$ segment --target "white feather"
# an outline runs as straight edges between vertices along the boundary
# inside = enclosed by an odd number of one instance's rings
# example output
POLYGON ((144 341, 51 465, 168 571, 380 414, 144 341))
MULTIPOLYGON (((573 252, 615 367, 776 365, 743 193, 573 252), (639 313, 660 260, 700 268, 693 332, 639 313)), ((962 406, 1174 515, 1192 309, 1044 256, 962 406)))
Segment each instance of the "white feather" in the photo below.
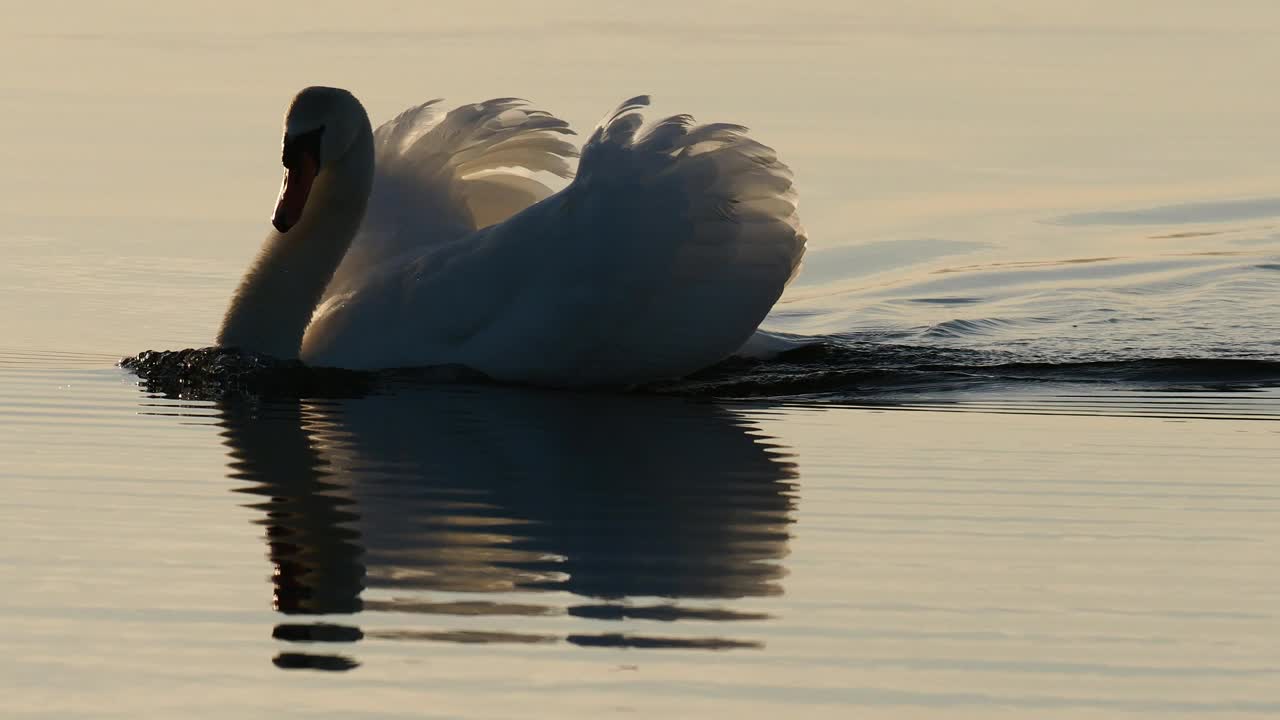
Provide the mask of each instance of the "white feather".
POLYGON ((380 264, 416 248, 439 245, 506 218, 552 193, 552 189, 532 176, 540 171, 567 178, 572 175, 569 161, 578 151, 561 137, 573 133, 565 122, 542 111, 528 109, 522 100, 503 98, 457 108, 444 114, 437 99, 412 107, 375 131, 375 174, 364 223, 326 290, 326 298, 359 284, 380 264))

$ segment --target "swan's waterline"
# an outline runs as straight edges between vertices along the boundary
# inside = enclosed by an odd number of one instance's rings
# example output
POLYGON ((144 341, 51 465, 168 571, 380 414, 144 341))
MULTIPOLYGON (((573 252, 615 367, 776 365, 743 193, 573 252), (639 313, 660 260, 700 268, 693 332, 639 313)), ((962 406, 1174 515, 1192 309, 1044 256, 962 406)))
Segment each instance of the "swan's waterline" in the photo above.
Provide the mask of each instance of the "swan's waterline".
MULTIPOLYGON (((836 338, 803 338, 803 346, 766 358, 733 358, 688 376, 654 383, 599 385, 594 390, 718 399, 795 400, 823 403, 918 401, 967 394, 995 396, 1014 394, 1104 390, 1109 392, 1244 391, 1280 388, 1280 360, 1237 358, 1162 357, 1093 359, 1076 361, 1021 357, 1012 353, 953 349, 862 340, 847 335, 836 338)), ((457 364, 376 371, 358 371, 312 366, 230 348, 212 347, 177 351, 149 351, 120 360, 120 366, 137 375, 141 386, 165 396, 210 399, 247 395, 272 398, 342 398, 422 384, 501 384, 476 369, 457 364)))

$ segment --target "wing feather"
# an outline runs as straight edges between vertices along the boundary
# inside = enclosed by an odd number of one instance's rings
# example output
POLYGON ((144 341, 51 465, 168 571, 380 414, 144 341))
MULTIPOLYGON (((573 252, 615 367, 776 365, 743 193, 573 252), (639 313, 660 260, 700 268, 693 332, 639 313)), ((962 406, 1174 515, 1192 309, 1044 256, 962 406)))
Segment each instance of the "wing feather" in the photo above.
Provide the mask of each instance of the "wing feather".
POLYGON ((567 179, 574 174, 570 160, 578 155, 576 148, 563 137, 572 133, 566 122, 517 98, 499 98, 444 111, 437 99, 407 109, 375 131, 375 179, 363 224, 326 291, 329 298, 359 283, 373 268, 408 252, 454 241, 480 228, 501 221, 551 194, 554 190, 536 177, 540 172, 567 179))
POLYGON ((566 189, 488 231, 483 241, 493 248, 525 248, 520 279, 527 287, 491 317, 493 326, 476 336, 473 357, 494 359, 485 370, 499 377, 553 383, 599 383, 682 375, 721 360, 745 345, 798 269, 806 246, 790 170, 769 147, 749 138, 745 127, 724 123, 697 125, 689 115, 674 115, 646 125, 640 111, 649 103, 646 95, 627 100, 597 127, 583 148, 576 178, 566 189), (539 305, 519 305, 521 297, 538 297, 539 305))

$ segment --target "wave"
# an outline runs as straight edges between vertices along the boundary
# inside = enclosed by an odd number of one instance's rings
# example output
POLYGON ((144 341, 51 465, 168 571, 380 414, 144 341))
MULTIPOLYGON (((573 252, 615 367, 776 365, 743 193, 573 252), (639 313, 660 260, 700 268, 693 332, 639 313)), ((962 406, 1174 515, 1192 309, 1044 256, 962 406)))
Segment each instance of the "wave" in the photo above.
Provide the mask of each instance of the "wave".
POLYGON ((1190 389, 1233 390, 1280 385, 1280 361, 1267 359, 1184 357, 1097 358, 1057 361, 1050 359, 1017 358, 1002 352, 954 348, 827 339, 809 346, 788 351, 768 360, 732 360, 683 380, 658 386, 659 391, 702 396, 737 398, 803 398, 839 400, 961 390, 995 391, 1058 385, 1085 385, 1167 390, 1190 389))
MULTIPOLYGON (((1063 359, 990 350, 891 343, 841 336, 794 339, 797 346, 768 358, 734 358, 684 379, 615 390, 690 397, 849 400, 965 390, 994 392, 1060 385, 1083 385, 1152 390, 1233 390, 1280 385, 1280 361, 1267 358, 1161 357, 1098 357, 1063 359)), ((355 397, 394 390, 397 386, 448 383, 489 383, 482 374, 460 366, 407 369, 370 373, 312 366, 219 347, 173 351, 148 351, 121 361, 121 366, 136 373, 146 390, 170 397, 213 399, 234 395, 273 397, 355 397)))

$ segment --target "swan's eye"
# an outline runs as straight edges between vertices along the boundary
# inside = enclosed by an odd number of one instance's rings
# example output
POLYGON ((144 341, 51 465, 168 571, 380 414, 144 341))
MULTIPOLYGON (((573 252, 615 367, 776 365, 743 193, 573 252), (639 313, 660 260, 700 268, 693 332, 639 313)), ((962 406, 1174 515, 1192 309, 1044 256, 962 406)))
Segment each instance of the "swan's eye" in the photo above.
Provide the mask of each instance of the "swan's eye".
POLYGON ((304 154, 310 156, 316 167, 321 166, 321 142, 324 130, 324 126, 292 137, 286 136, 283 143, 282 163, 286 169, 295 169, 304 154))

